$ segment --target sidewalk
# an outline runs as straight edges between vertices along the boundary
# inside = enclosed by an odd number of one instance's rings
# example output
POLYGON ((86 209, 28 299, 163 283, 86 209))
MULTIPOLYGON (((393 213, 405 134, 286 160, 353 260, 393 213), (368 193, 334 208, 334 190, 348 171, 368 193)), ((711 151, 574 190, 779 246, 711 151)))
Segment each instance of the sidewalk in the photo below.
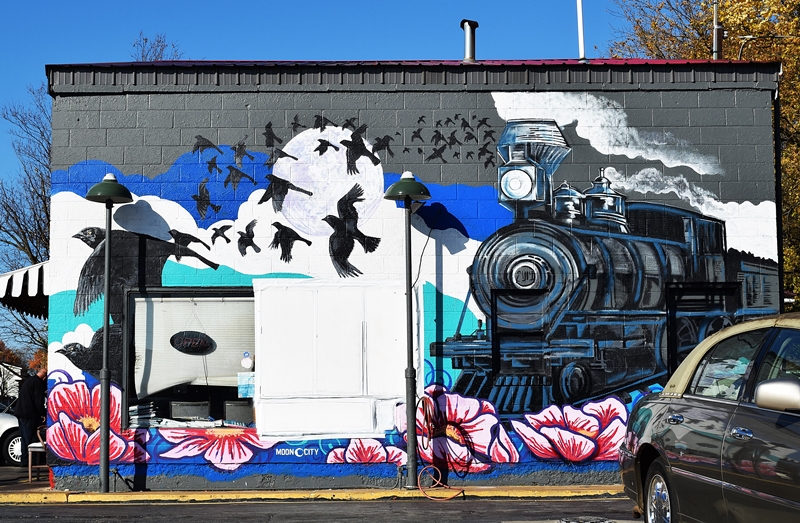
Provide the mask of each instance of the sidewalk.
MULTIPOLYGON (((50 490, 47 474, 43 473, 38 481, 35 476, 29 484, 26 469, 2 466, 0 470, 0 504, 49 503, 170 503, 191 502, 222 502, 312 500, 368 501, 386 499, 424 499, 427 493, 429 497, 448 498, 462 491, 461 487, 449 489, 439 488, 422 491, 418 489, 336 489, 307 490, 165 491, 123 492, 105 493, 50 490)), ((463 498, 502 498, 529 499, 588 497, 622 497, 622 485, 600 485, 596 486, 473 486, 463 487, 463 498)))

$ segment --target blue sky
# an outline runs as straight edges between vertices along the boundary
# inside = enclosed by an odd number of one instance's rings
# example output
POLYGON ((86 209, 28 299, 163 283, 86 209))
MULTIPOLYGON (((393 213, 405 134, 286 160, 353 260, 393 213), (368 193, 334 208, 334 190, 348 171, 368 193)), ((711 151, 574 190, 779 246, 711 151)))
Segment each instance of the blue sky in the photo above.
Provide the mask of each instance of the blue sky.
MULTIPOLYGON (((141 31, 151 38, 160 32, 179 45, 185 59, 198 60, 413 60, 462 59, 464 50, 464 34, 458 23, 464 18, 479 21, 476 37, 477 60, 579 58, 576 0, 534 0, 511 2, 489 2, 485 0, 405 0, 401 2, 296 0, 291 2, 244 0, 229 2, 201 0, 139 0, 133 2, 37 0, 5 2, 2 10, 5 22, 0 35, 0 105, 28 100, 26 88, 46 82, 44 65, 131 61, 132 44, 141 31)), ((623 22, 609 11, 615 7, 611 0, 583 0, 584 46, 586 57, 606 57, 608 41, 623 22)), ((4 121, 0 123, 0 179, 19 169, 10 144, 9 127, 4 121)))

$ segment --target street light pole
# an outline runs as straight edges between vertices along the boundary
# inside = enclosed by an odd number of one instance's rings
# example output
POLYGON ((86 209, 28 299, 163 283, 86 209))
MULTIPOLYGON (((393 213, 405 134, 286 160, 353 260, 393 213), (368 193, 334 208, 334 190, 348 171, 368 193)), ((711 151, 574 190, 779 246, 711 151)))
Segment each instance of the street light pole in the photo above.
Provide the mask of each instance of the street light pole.
POLYGON ((411 248, 411 219, 413 202, 430 199, 430 193, 426 187, 415 179, 412 173, 405 171, 399 181, 391 185, 385 193, 384 199, 403 202, 405 218, 405 263, 406 297, 406 344, 407 366, 405 370, 406 388, 407 456, 407 468, 406 488, 416 488, 418 483, 417 472, 418 465, 416 423, 416 372, 414 364, 413 333, 412 265, 411 248))
POLYGON ((101 401, 99 478, 100 482, 100 492, 109 493, 109 455, 110 433, 110 371, 108 367, 109 353, 109 316, 110 268, 112 221, 112 210, 114 203, 128 203, 133 200, 130 192, 118 182, 113 174, 106 174, 103 180, 91 188, 86 196, 87 200, 105 204, 106 208, 105 232, 104 289, 102 367, 100 371, 101 401))

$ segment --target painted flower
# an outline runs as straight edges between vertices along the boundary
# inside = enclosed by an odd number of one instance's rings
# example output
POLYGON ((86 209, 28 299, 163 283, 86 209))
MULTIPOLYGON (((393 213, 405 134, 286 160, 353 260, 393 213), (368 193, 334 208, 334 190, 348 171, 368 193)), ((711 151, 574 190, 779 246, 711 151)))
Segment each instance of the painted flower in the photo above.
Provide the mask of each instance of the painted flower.
MULTIPOLYGON (((519 461, 519 454, 501 423, 492 404, 482 399, 465 397, 455 393, 450 393, 440 386, 431 386, 426 389, 425 399, 421 403, 428 406, 417 409, 416 426, 418 437, 418 452, 422 459, 435 465, 446 463, 449 470, 460 472, 482 472, 488 470, 492 463, 514 463, 519 461)), ((402 433, 406 427, 405 419, 398 415, 397 421, 402 433)))
POLYGON ((384 446, 379 440, 366 438, 368 439, 351 439, 347 447, 341 447, 332 449, 327 456, 327 463, 343 463, 356 464, 379 463, 392 463, 398 465, 405 464, 407 456, 403 450, 393 446, 384 446))
POLYGON ((160 454, 160 457, 175 459, 200 455, 218 469, 230 471, 235 470, 244 463, 250 461, 254 454, 253 449, 268 449, 279 443, 275 441, 265 441, 260 439, 254 428, 239 428, 221 427, 210 429, 160 429, 159 433, 167 441, 176 445, 166 452, 160 454))
POLYGON ((616 397, 610 397, 601 402, 591 402, 578 409, 568 405, 562 409, 555 405, 551 406, 537 414, 525 414, 525 422, 511 420, 512 425, 534 455, 543 459, 560 459, 570 462, 577 463, 592 460, 609 461, 618 460, 618 448, 624 437, 627 412, 624 404, 616 397))
MULTIPOLYGON (((48 396, 47 407, 49 416, 54 422, 47 430, 47 439, 50 449, 62 459, 90 464, 98 464, 100 460, 100 423, 101 401, 100 385, 97 385, 90 390, 84 381, 69 382, 65 381, 56 384, 48 396)), ((120 390, 112 386, 109 401, 110 410, 109 427, 109 460, 113 462, 145 462, 150 457, 143 447, 143 442, 147 438, 146 431, 130 431, 120 432, 121 421, 120 390)))

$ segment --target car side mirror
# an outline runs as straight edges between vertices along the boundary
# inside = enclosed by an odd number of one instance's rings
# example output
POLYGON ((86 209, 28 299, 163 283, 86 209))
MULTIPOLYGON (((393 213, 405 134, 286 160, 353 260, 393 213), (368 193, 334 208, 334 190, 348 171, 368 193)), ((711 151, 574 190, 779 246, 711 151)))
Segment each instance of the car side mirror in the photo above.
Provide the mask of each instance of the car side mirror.
POLYGON ((757 385, 755 391, 755 403, 758 407, 781 411, 785 411, 800 412, 800 379, 794 378, 780 378, 762 382, 757 385))

